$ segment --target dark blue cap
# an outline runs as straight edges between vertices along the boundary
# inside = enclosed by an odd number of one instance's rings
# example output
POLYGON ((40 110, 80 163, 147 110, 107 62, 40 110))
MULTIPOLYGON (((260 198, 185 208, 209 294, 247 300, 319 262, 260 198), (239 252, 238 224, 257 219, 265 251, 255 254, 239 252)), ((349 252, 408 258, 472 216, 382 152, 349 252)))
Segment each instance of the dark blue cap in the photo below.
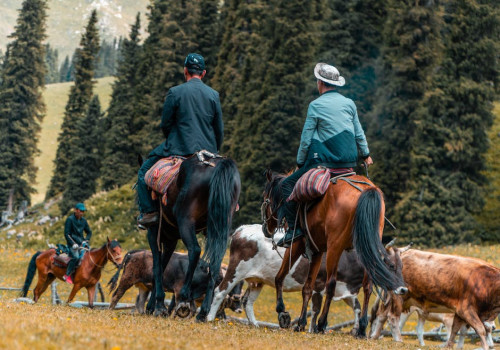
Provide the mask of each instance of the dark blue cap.
POLYGON ((86 211, 86 209, 83 203, 77 203, 75 206, 75 208, 81 211, 86 211))
POLYGON ((203 71, 204 69, 205 71, 205 62, 203 56, 199 54, 195 53, 191 53, 189 54, 188 54, 185 60, 184 66, 189 69, 194 69, 203 71))

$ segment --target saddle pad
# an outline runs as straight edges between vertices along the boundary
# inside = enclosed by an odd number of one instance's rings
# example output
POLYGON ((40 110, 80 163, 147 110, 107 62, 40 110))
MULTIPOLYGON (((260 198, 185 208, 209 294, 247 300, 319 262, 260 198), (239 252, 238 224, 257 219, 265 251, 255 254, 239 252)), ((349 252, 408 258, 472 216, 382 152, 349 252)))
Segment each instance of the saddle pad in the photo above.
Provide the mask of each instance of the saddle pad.
POLYGON ((184 158, 178 157, 169 157, 161 159, 146 172, 145 177, 145 182, 153 191, 152 195, 153 199, 156 199, 156 193, 163 194, 162 201, 165 206, 167 202, 166 195, 168 188, 176 177, 179 171, 181 165, 184 158))
MULTIPOLYGON (((64 253, 60 255, 56 255, 52 257, 52 260, 55 265, 60 267, 62 268, 66 268, 68 264, 71 259, 66 253, 64 253)), ((76 267, 79 267, 80 266, 83 259, 79 259, 79 260, 77 263, 76 267)))
POLYGON ((293 200, 299 202, 307 202, 322 196, 326 193, 329 185, 330 175, 330 170, 326 168, 313 168, 308 171, 302 175, 295 185, 293 190, 287 201, 293 200))

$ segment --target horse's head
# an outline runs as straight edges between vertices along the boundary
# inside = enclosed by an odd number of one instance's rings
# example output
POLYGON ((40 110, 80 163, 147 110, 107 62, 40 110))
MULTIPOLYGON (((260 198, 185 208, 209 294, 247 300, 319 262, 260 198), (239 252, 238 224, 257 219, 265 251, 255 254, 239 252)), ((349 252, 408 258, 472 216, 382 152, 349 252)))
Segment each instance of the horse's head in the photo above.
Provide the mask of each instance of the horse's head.
POLYGON ((121 247, 119 243, 116 239, 110 240, 107 236, 107 258, 111 261, 112 261, 115 266, 119 267, 121 264, 123 260, 121 247))
POLYGON ((266 171, 267 182, 263 194, 263 202, 261 208, 262 226, 262 230, 266 238, 271 238, 281 225, 282 218, 279 212, 279 209, 282 204, 281 183, 285 176, 278 174, 273 174, 271 170, 266 171))

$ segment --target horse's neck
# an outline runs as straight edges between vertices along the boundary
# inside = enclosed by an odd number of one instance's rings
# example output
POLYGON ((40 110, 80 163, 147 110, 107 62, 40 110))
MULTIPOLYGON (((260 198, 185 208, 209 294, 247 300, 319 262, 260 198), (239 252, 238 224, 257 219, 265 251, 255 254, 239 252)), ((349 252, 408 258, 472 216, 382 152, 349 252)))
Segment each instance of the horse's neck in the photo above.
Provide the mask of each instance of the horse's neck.
POLYGON ((107 260, 107 255, 106 246, 102 246, 104 247, 91 251, 88 252, 90 262, 94 269, 95 268, 101 268, 106 264, 107 260))

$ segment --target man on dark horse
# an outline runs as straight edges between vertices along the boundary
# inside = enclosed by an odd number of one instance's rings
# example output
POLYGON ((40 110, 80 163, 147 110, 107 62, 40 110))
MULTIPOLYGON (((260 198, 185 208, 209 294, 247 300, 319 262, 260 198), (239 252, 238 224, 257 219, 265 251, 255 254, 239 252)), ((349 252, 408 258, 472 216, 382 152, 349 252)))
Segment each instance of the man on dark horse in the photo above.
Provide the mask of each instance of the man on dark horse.
POLYGON ((138 224, 147 227, 157 224, 159 219, 158 210, 158 205, 152 198, 144 179, 146 173, 156 162, 162 158, 173 156, 188 156, 202 150, 217 153, 221 146, 223 139, 223 126, 221 105, 218 92, 203 83, 202 80, 206 73, 204 59, 199 53, 189 53, 186 58, 184 64, 184 75, 187 82, 169 89, 164 104, 161 123, 161 128, 166 139, 163 143, 152 151, 139 170, 137 188, 140 214, 137 220, 138 224))
POLYGON ((79 260, 83 257, 84 251, 80 251, 80 247, 89 248, 89 243, 92 233, 87 221, 83 216, 86 209, 83 203, 77 203, 74 209, 74 213, 66 219, 64 234, 66 239, 69 252, 71 259, 68 264, 66 273, 63 277, 64 280, 70 284, 74 284, 71 277, 79 260), (83 232, 87 233, 84 239, 83 232))
POLYGON ((351 99, 345 97, 336 91, 337 86, 341 87, 345 84, 345 80, 334 66, 319 62, 315 67, 314 74, 317 79, 317 86, 320 96, 309 104, 306 120, 303 129, 297 157, 297 170, 282 182, 282 197, 283 205, 280 217, 285 217, 288 225, 288 229, 284 237, 277 242, 277 246, 289 247, 291 243, 304 236, 302 229, 296 224, 297 202, 293 201, 286 201, 292 192, 295 185, 301 176, 311 169, 320 166, 342 170, 349 173, 356 164, 358 159, 358 149, 367 166, 373 164, 368 147, 364 132, 359 121, 355 104, 351 99))

